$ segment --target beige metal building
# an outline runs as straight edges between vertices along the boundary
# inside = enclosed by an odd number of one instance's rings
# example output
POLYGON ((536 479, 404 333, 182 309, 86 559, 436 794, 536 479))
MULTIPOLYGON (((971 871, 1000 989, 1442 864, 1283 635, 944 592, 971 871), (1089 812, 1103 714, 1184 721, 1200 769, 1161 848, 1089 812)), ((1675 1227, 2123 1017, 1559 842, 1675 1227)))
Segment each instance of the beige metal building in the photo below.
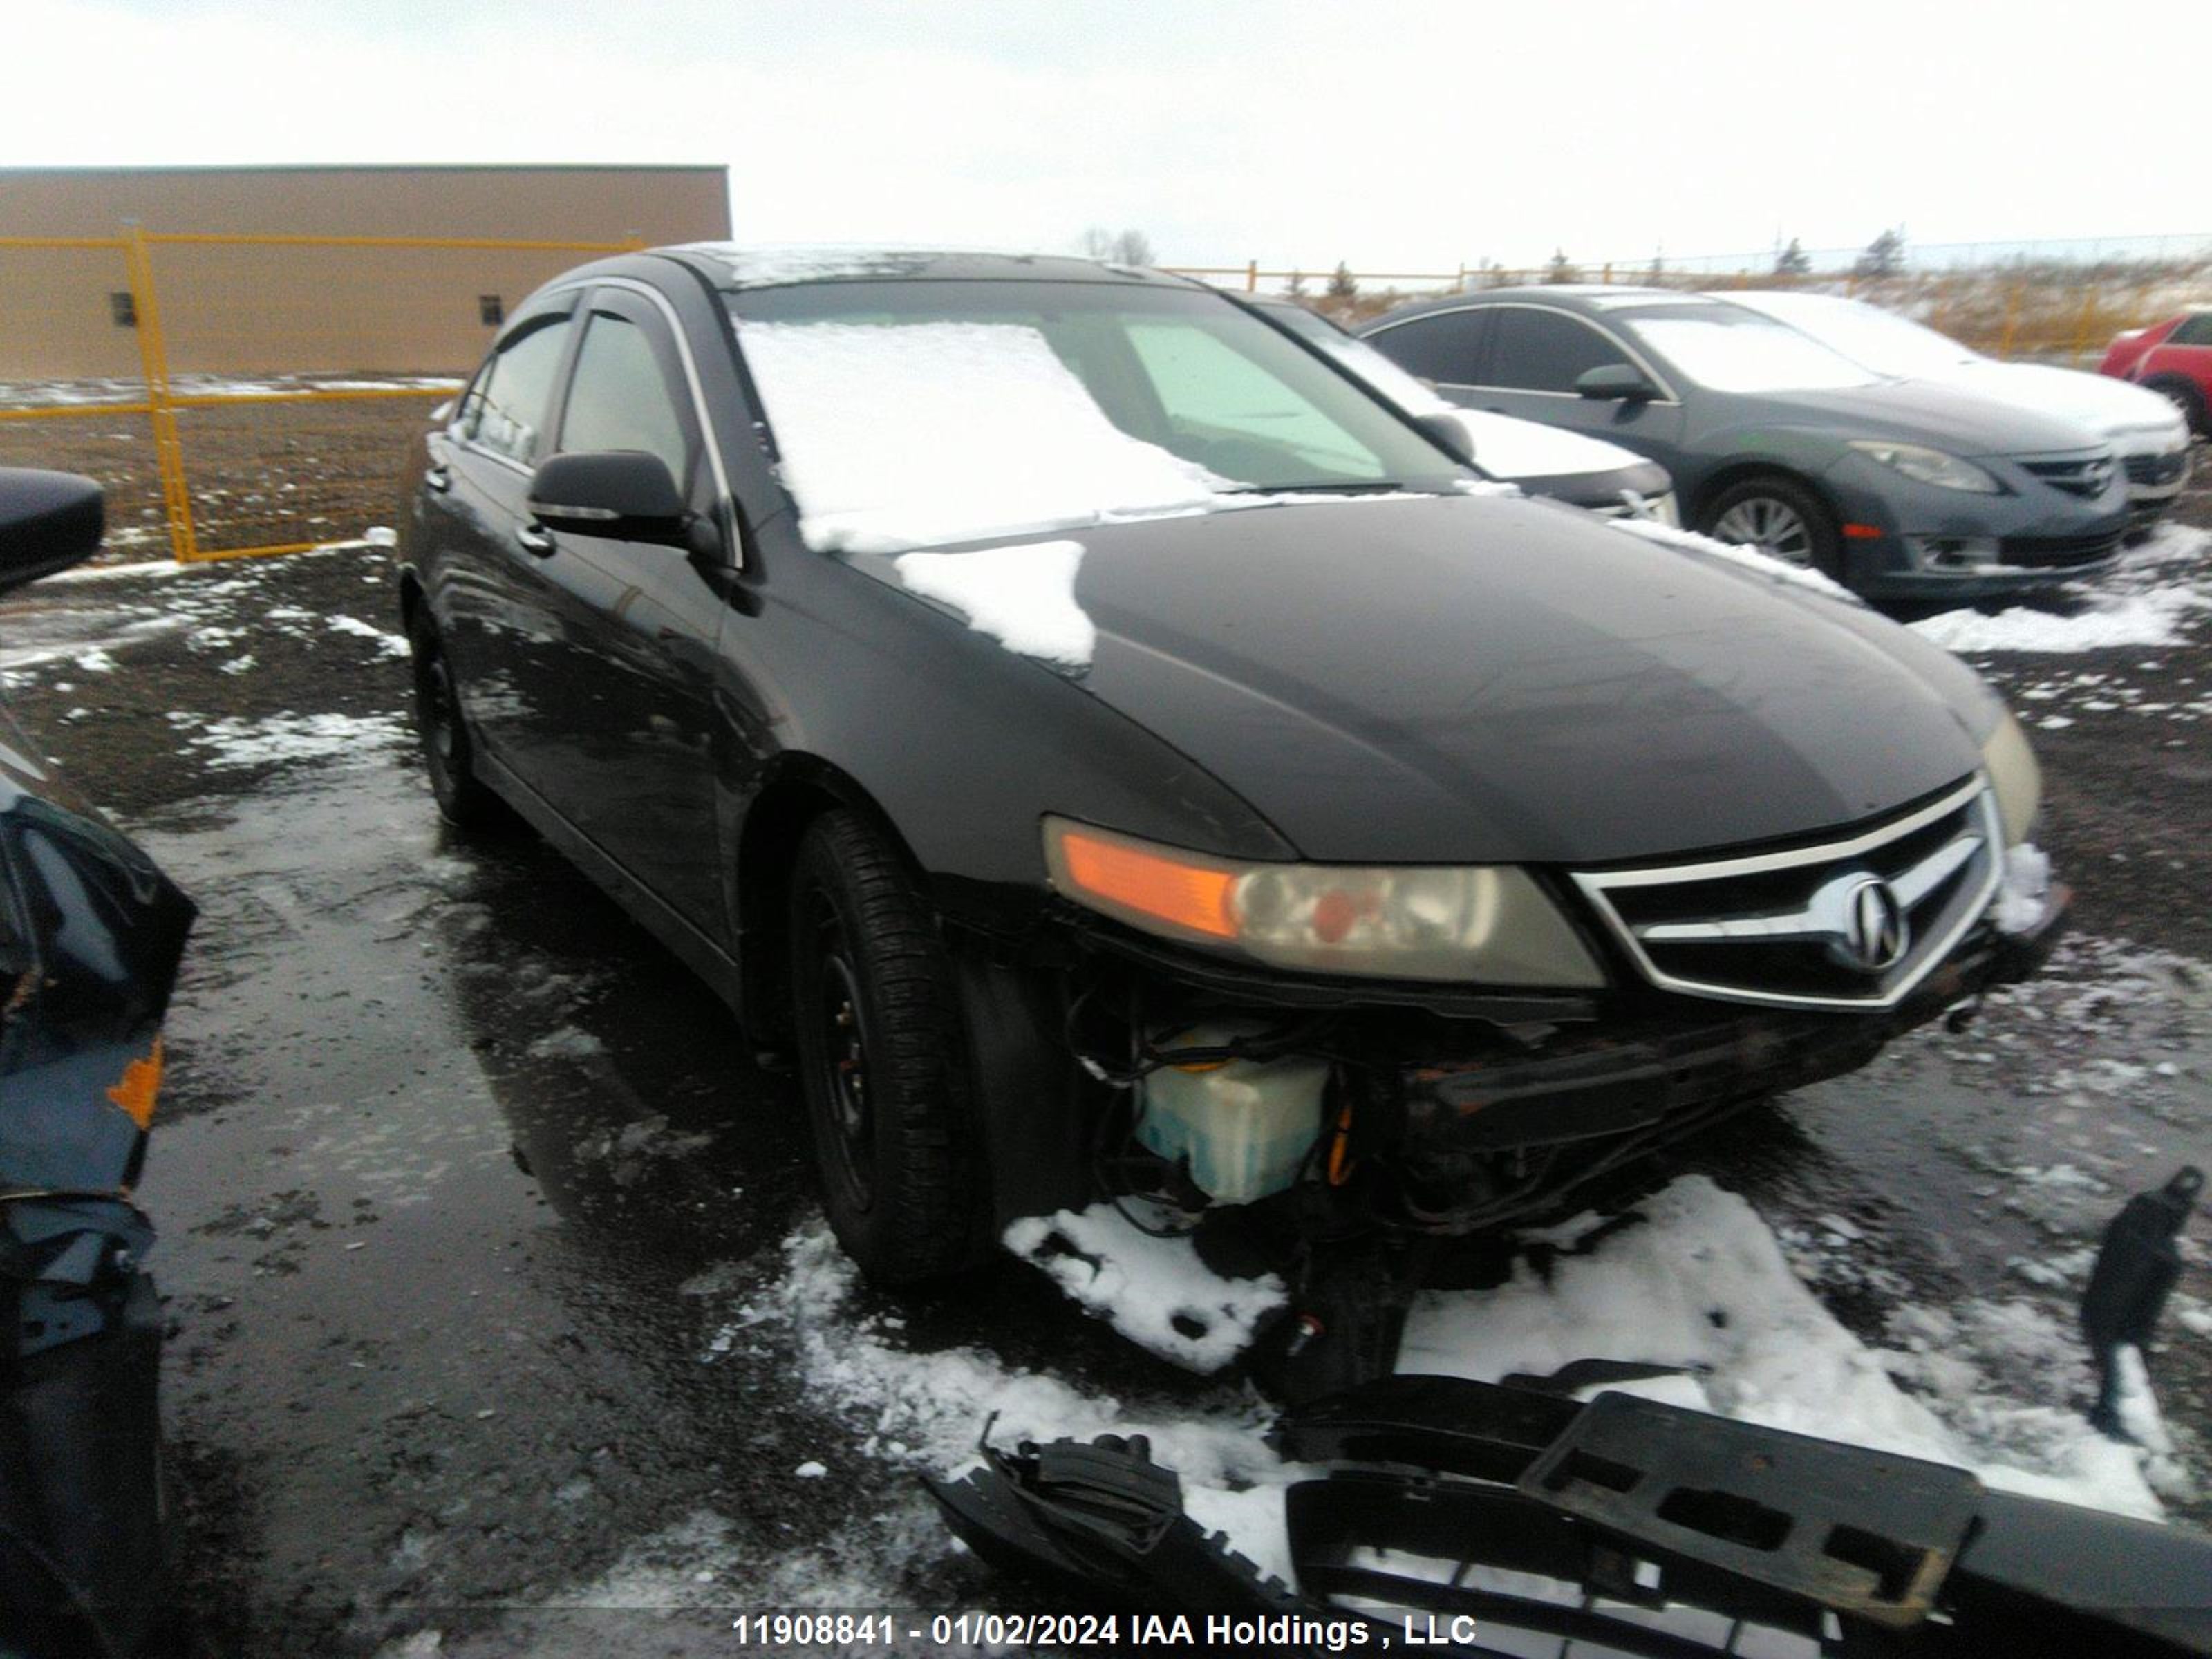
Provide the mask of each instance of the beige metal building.
MULTIPOLYGON (((114 239, 134 223, 148 234, 660 244, 729 236, 727 168, 720 166, 366 167, 0 169, 0 381, 135 377, 141 374, 129 266, 121 248, 8 246, 8 239, 114 239)), ((426 246, 343 246, 156 241, 146 251, 171 373, 455 373, 474 365, 499 317, 549 276, 595 256, 576 249, 495 250, 426 246)))

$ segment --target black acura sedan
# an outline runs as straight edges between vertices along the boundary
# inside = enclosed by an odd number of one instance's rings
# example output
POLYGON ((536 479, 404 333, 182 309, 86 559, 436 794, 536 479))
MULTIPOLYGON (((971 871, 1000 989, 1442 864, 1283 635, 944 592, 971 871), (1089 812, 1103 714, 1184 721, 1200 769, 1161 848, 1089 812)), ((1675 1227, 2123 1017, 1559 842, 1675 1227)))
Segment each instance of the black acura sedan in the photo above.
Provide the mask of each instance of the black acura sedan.
POLYGON ((1554 1205, 1599 1171, 1747 1100, 1863 1062, 1891 1036, 2033 965, 2064 903, 2030 841, 2040 780, 2020 728, 1968 668, 1847 599, 1711 555, 1653 546, 1555 501, 1498 496, 1393 404, 1240 304, 1176 277, 1064 258, 889 252, 756 255, 712 245, 627 255, 574 270, 532 297, 406 463, 401 599, 431 784, 453 821, 517 811, 714 985, 763 1048, 796 1060, 833 1226, 877 1279, 915 1280, 971 1263, 1012 1218, 1138 1194, 1190 1215, 1229 1210, 1302 1235, 1468 1233, 1554 1205))
POLYGON ((1564 427, 1647 455, 1673 475, 1685 525, 1818 570, 1870 598, 1895 601, 1975 599, 2079 579, 2111 562, 2129 528, 2127 483, 2109 443, 2077 425, 1952 386, 1886 380, 1772 318, 1711 296, 1650 288, 1551 286, 1462 295, 1398 307, 1361 331, 1373 346, 1457 404, 1564 427))

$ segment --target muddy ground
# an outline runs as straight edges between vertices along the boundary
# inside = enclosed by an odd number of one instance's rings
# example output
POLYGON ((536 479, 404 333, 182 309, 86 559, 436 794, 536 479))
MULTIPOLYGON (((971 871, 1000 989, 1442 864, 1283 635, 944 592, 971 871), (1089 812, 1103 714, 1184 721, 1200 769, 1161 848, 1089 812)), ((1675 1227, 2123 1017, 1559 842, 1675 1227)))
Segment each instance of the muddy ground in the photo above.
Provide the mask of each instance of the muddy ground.
MULTIPOLYGON (((946 1546, 916 1493, 905 1402, 838 1364, 848 1350, 975 1356, 978 1369, 1169 1410, 1245 1411, 1240 1384, 1191 1381, 1131 1348, 1012 1261, 948 1294, 895 1304, 848 1287, 817 1297, 819 1234, 790 1080, 759 1072, 721 1006, 556 855, 526 835, 462 842, 438 823, 408 738, 390 556, 360 546, 303 557, 59 582, 0 606, 0 660, 15 712, 199 901, 203 915, 170 1024, 170 1079, 143 1196, 163 1231, 156 1267, 171 1319, 167 1387, 190 1598, 209 1653, 726 1653, 730 1610, 809 1603, 1009 1606, 1017 1598, 946 1546)), ((1978 659, 2028 716, 2050 779, 2046 845, 2080 893, 2077 933, 2044 981, 1996 999, 1966 1033, 1917 1033, 1861 1074, 1802 1092, 1654 1168, 1649 1183, 1699 1170, 1753 1199, 1802 1278, 1854 1333, 1886 1349, 1933 1329, 1976 1361, 1989 1398, 2069 1417, 2087 1401, 2089 1372, 2063 1346, 2089 1243, 2124 1195, 2212 1152, 2211 762, 2203 721, 2175 714, 2212 687, 2212 624, 2198 616, 2181 645, 1978 659)), ((2181 1310, 2154 1363, 2185 1471, 2212 1471, 2212 1296, 2199 1218, 2181 1310)), ((349 453, 322 514, 351 531, 390 517, 380 493, 388 451, 349 453)), ((2211 457, 2184 516, 2212 527, 2211 457)), ((2182 1518, 2212 1515, 2184 1478, 2164 1492, 2182 1518)), ((241 471, 237 496, 271 492, 241 471)))

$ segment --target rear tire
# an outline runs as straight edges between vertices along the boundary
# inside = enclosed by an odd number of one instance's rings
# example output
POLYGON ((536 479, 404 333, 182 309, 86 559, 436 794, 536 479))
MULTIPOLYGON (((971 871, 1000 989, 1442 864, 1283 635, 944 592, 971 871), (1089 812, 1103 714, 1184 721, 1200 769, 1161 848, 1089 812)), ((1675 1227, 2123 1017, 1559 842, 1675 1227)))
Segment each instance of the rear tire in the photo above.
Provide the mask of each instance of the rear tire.
POLYGON ((1790 563, 1841 580, 1841 540, 1834 514, 1812 489, 1794 479, 1778 474, 1764 474, 1730 485, 1707 503, 1698 526, 1703 533, 1725 542, 1749 546, 1790 563))
POLYGON ((885 836, 859 812, 835 808, 815 820, 800 840, 791 895, 792 980, 799 1068, 826 1210, 839 1242, 871 1281, 896 1287, 940 1278, 976 1265, 988 1250, 982 1158, 968 1043, 956 979, 928 902, 885 836))
POLYGON ((503 808, 498 799, 475 775, 472 744, 461 711, 457 684, 435 627, 426 611, 418 611, 407 627, 412 656, 416 720, 428 775, 441 815, 457 828, 467 830, 483 830, 501 820, 503 808))

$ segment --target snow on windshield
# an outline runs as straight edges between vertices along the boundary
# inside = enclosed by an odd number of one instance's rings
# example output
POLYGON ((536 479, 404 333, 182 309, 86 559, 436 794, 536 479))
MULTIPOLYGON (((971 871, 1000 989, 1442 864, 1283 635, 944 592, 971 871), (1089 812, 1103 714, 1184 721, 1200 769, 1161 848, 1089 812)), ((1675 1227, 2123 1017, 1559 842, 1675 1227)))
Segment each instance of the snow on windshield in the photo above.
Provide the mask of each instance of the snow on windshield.
POLYGON ((1697 384, 1716 392, 1750 393, 1838 389, 1873 385, 1876 376, 1794 329, 1740 312, 1725 322, 1716 316, 1659 316, 1629 319, 1629 327, 1697 384))
POLYGON ((1859 364, 1879 374, 1903 378, 1941 375, 1978 359, 1978 354, 1933 330, 1869 304, 1824 296, 1782 296, 1753 307, 1802 331, 1859 364))
POLYGON ((822 550, 896 551, 953 540, 1091 525, 1122 517, 1204 509, 1231 482, 1115 427, 1038 330, 1014 324, 939 320, 887 326, 848 322, 743 322, 744 356, 759 386, 779 449, 784 481, 798 501, 808 544, 822 550))

